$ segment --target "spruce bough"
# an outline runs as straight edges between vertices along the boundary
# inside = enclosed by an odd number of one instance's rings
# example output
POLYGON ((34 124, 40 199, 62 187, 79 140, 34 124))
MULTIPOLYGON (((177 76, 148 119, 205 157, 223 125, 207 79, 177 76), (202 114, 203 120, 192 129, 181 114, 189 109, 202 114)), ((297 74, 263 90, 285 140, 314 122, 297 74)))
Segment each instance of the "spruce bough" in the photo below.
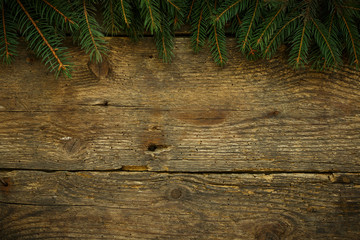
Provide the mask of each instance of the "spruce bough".
POLYGON ((360 49, 360 1, 354 0, 66 0, 0 0, 0 57, 3 63, 11 64, 17 54, 16 47, 21 36, 25 39, 28 45, 55 75, 71 76, 72 66, 67 49, 63 44, 66 35, 70 35, 73 39, 89 56, 91 61, 101 62, 108 49, 104 35, 126 34, 134 40, 138 40, 146 30, 153 35, 160 57, 166 62, 170 62, 173 56, 173 40, 175 31, 185 24, 191 25, 191 46, 195 52, 200 51, 207 42, 215 62, 221 66, 227 63, 226 39, 225 32, 233 33, 237 40, 239 52, 250 59, 272 58, 280 46, 284 44, 288 46, 289 64, 298 69, 308 65, 318 69, 332 69, 346 64, 359 67, 360 49), (99 24, 97 14, 102 14, 103 23, 99 24))

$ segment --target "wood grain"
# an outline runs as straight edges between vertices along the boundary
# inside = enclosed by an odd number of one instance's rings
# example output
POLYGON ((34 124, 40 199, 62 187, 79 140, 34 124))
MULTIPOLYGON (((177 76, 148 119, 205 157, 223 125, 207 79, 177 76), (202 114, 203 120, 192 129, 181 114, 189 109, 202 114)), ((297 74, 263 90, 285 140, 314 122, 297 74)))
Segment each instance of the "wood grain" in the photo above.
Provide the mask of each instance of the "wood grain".
POLYGON ((82 170, 145 169, 149 171, 193 172, 343 172, 360 172, 360 74, 347 68, 337 72, 295 71, 288 67, 283 57, 279 56, 272 60, 251 62, 244 59, 236 52, 234 41, 229 41, 230 63, 223 68, 216 67, 207 51, 197 55, 193 54, 187 38, 176 38, 175 57, 172 64, 164 64, 159 60, 152 40, 146 38, 136 45, 125 38, 108 38, 111 49, 106 63, 100 66, 88 64, 88 57, 77 48, 70 46, 77 67, 72 79, 56 79, 29 53, 23 50, 14 65, 0 67, 0 169, 82 170))
POLYGON ((89 171, 72 172, 60 171, 49 173, 38 171, 2 171, 0 177, 9 184, 0 188, 0 239, 47 239, 51 238, 64 239, 206 239, 356 239, 360 236, 360 174, 300 174, 197 174, 109 172, 95 172, 89 171))

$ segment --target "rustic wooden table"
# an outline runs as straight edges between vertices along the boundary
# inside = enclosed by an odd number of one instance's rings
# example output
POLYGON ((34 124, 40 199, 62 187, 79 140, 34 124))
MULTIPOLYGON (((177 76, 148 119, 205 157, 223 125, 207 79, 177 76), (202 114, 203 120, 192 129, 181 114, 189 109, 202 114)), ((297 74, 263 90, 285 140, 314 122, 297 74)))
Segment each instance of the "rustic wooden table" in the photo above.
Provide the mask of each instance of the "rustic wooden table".
POLYGON ((152 40, 145 39, 135 44, 124 38, 108 38, 111 48, 107 64, 100 66, 88 65, 88 56, 72 46, 73 60, 77 65, 72 79, 56 78, 25 49, 21 50, 14 66, 0 66, 0 239, 166 239, 360 239, 360 73, 347 68, 335 72, 297 71, 290 69, 281 54, 273 60, 250 62, 245 60, 236 52, 234 41, 229 42, 230 61, 224 68, 216 68, 209 53, 205 51, 197 55, 191 52, 188 38, 176 38, 175 58, 172 64, 165 64, 159 59, 152 40))

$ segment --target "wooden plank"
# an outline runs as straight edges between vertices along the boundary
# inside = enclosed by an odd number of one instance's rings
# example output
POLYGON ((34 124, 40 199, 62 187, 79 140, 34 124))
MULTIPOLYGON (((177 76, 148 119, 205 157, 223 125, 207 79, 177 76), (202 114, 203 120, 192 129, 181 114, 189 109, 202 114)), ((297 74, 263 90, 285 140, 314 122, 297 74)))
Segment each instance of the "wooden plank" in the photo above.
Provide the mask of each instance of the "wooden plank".
POLYGON ((212 172, 217 171, 344 172, 360 172, 360 78, 358 73, 346 68, 336 73, 324 73, 312 71, 295 71, 288 67, 282 55, 270 61, 248 62, 236 53, 234 40, 229 43, 230 60, 226 67, 220 68, 215 66, 208 52, 193 55, 187 38, 176 38, 175 58, 172 64, 164 64, 156 56, 156 50, 151 39, 145 39, 136 45, 125 38, 109 38, 111 49, 109 56, 109 65, 95 66, 88 64, 88 57, 73 47, 74 60, 78 65, 72 79, 54 79, 38 61, 25 51, 21 51, 15 65, 0 68, 0 168, 59 170, 105 170, 126 168, 154 171, 212 172))
POLYGON ((74 238, 82 239, 233 239, 357 239, 360 234, 360 174, 240 174, 180 174, 148 173, 104 172, 58 172, 48 173, 37 171, 2 171, 0 177, 8 186, 0 186, 0 238, 5 240, 12 239, 47 239, 51 238, 66 239, 74 238))

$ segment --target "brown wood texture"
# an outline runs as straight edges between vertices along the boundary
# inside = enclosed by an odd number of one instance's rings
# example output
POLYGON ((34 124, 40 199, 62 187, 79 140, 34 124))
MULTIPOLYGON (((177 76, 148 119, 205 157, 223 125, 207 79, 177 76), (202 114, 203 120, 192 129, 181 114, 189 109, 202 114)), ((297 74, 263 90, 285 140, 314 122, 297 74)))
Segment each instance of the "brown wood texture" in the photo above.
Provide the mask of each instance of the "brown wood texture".
POLYGON ((284 174, 204 174, 100 172, 60 172, 47 173, 36 171, 0 172, 0 177, 8 182, 8 187, 1 187, 0 204, 0 239, 47 239, 51 238, 66 239, 232 239, 358 239, 360 231, 360 181, 359 174, 302 174, 298 173, 284 174))
POLYGON ((72 48, 76 70, 72 79, 55 79, 41 64, 25 51, 21 51, 16 63, 8 67, 1 66, 0 87, 0 168, 14 169, 101 170, 121 169, 131 166, 152 171, 178 171, 182 172, 231 171, 330 172, 358 172, 360 168, 360 73, 347 69, 337 72, 293 71, 281 56, 269 61, 247 61, 239 56, 235 49, 235 43, 230 41, 229 46, 230 58, 229 63, 225 68, 216 67, 207 51, 196 56, 191 50, 188 38, 177 38, 173 64, 165 64, 159 59, 151 39, 146 39, 136 44, 124 38, 110 38, 109 63, 99 67, 88 64, 88 58, 76 48, 72 48))
POLYGON ((175 38, 175 57, 172 64, 165 64, 159 59, 153 41, 147 38, 136 44, 125 38, 108 38, 110 51, 106 62, 100 65, 88 63, 88 57, 76 47, 70 47, 76 67, 72 79, 56 78, 30 53, 21 48, 15 65, 7 66, 0 65, 0 239, 181 239, 360 239, 360 73, 347 68, 335 72, 295 71, 290 68, 281 54, 272 60, 248 61, 238 55, 233 39, 229 41, 229 63, 224 68, 216 67, 207 51, 195 55, 191 50, 188 38, 175 38))

